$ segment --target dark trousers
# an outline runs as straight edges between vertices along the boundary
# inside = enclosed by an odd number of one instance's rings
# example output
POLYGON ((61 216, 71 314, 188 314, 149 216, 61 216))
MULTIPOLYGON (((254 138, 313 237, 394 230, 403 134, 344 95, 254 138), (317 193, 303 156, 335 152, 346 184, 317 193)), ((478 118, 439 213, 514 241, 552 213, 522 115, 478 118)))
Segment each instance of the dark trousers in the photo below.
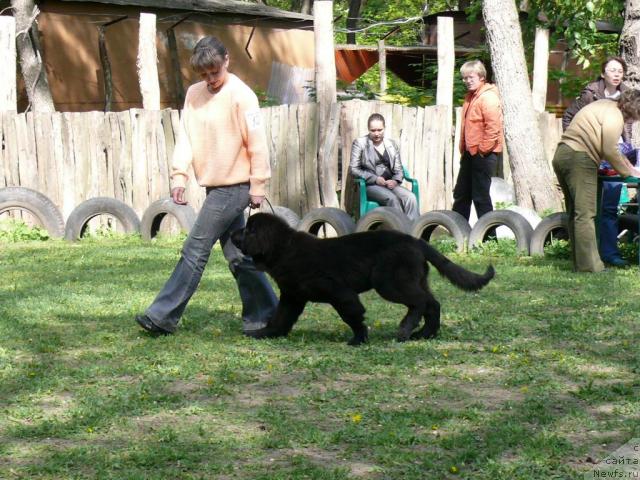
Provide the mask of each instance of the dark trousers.
POLYGON ((614 182, 606 181, 602 183, 602 192, 599 231, 600 249, 601 259, 605 262, 610 262, 621 257, 617 244, 618 226, 618 206, 620 199, 623 184, 620 182, 614 182))
POLYGON ((148 308, 145 313, 158 327, 170 332, 175 331, 180 318, 199 283, 214 244, 220 240, 225 258, 236 281, 242 304, 243 330, 252 330, 263 327, 276 310, 277 299, 264 273, 257 270, 251 258, 246 256, 230 241, 230 233, 244 226, 244 209, 249 203, 249 184, 207 188, 207 196, 195 222, 183 246, 181 257, 171 276, 152 304, 148 308))
POLYGON ((452 210, 457 212, 469 221, 471 204, 473 202, 478 218, 493 210, 490 194, 491 178, 495 174, 497 163, 497 154, 493 152, 484 157, 479 154, 473 155, 469 152, 465 151, 460 161, 460 167, 455 187, 453 193, 454 201, 452 210))

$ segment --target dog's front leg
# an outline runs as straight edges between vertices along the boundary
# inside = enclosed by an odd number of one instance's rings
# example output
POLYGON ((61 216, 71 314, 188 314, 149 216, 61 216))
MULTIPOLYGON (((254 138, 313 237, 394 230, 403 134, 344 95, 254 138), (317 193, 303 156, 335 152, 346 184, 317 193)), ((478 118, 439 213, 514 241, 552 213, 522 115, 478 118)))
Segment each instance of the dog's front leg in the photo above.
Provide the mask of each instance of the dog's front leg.
POLYGON ((331 303, 342 319, 353 330, 353 337, 348 341, 348 345, 355 346, 368 342, 368 329, 364 322, 364 318, 365 308, 359 300, 358 295, 354 292, 345 292, 347 295, 335 300, 331 303))
POLYGON ((274 338, 287 336, 298 319, 304 308, 307 302, 300 301, 285 294, 282 294, 275 313, 264 328, 246 333, 247 335, 256 338, 274 338))

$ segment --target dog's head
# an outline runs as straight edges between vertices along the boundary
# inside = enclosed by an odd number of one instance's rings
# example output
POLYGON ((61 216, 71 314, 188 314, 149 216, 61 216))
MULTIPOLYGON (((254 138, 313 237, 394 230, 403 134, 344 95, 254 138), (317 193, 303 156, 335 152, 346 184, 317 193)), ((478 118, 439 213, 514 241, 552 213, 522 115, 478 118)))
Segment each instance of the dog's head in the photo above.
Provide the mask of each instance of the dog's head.
POLYGON ((252 257, 257 268, 263 270, 275 260, 283 249, 288 244, 288 240, 295 231, 282 219, 274 215, 266 213, 258 213, 249 217, 245 228, 234 231, 231 235, 231 240, 235 246, 239 248, 244 254, 252 257))

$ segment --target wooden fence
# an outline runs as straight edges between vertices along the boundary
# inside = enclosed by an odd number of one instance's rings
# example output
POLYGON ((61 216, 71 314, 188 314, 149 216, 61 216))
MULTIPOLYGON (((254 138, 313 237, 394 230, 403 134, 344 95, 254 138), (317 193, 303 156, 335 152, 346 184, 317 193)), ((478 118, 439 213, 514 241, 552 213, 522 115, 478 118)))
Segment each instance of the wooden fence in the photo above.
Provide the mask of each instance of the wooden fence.
MULTIPOLYGON (((154 111, 134 109, 121 112, 20 113, 1 112, 0 186, 26 186, 47 195, 59 207, 65 219, 80 202, 89 198, 103 196, 116 198, 133 207, 140 217, 151 202, 169 196, 169 167, 179 120, 179 112, 175 110, 154 111)), ((453 134, 447 129, 447 107, 436 106, 422 108, 356 100, 340 103, 339 145, 342 168, 342 185, 348 185, 347 175, 351 144, 354 138, 367 133, 367 117, 374 112, 384 114, 386 121, 386 135, 399 141, 403 161, 412 175, 419 180, 421 189, 421 211, 450 208, 459 159, 456 146, 459 138, 459 121, 453 134)), ((297 104, 263 108, 269 143, 272 172, 268 195, 272 203, 289 207, 301 215, 320 205, 317 164, 318 139, 317 104, 297 104)), ((546 151, 550 161, 561 132, 560 122, 553 115, 542 113, 540 119, 546 151)), ((203 200, 204 192, 191 177, 186 199, 198 210, 203 200)), ((346 195, 341 195, 343 207, 346 195)), ((509 179, 508 167, 504 176, 509 179)))

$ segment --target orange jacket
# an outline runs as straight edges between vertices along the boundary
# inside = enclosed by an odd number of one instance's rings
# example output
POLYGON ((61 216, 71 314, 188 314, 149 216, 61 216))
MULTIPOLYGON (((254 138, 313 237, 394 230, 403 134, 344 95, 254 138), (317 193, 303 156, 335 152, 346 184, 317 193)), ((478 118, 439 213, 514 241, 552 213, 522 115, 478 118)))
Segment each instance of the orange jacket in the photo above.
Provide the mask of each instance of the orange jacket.
POLYGON ((478 154, 486 155, 492 152, 502 152, 503 146, 503 122, 500 97, 497 88, 492 84, 485 83, 475 91, 467 93, 463 106, 462 115, 462 129, 460 139, 460 154, 467 150, 473 155, 478 154))

